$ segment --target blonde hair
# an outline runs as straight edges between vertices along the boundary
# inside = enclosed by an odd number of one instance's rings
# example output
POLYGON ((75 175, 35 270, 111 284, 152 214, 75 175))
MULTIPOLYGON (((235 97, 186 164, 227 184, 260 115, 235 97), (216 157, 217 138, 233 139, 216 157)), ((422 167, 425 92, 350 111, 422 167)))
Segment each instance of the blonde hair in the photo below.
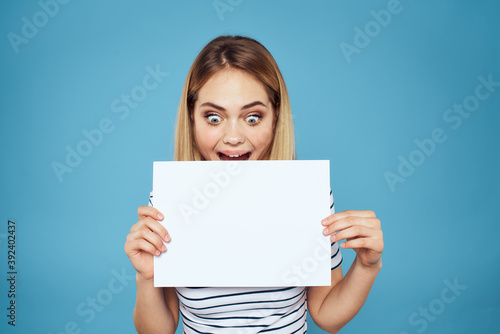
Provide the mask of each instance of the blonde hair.
POLYGON ((183 88, 178 111, 175 134, 174 161, 199 161, 204 160, 197 147, 194 139, 193 124, 191 117, 199 91, 212 75, 221 70, 230 68, 242 70, 254 76, 264 85, 274 109, 276 120, 273 139, 263 160, 296 160, 294 130, 289 97, 285 83, 277 64, 271 54, 262 44, 251 38, 240 36, 219 36, 208 43, 197 56, 189 71, 183 88))

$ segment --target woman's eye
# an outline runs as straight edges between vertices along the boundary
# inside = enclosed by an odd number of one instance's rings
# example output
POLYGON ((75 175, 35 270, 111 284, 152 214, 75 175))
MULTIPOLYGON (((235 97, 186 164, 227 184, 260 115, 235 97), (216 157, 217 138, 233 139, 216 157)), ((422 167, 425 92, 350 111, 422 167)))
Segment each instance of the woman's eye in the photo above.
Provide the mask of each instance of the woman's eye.
POLYGON ((210 123, 212 124, 216 124, 220 122, 220 116, 215 115, 211 114, 213 115, 208 115, 206 116, 210 123))
POLYGON ((251 124, 255 124, 259 121, 260 117, 261 116, 256 115, 252 115, 248 117, 247 116, 247 121, 251 124))

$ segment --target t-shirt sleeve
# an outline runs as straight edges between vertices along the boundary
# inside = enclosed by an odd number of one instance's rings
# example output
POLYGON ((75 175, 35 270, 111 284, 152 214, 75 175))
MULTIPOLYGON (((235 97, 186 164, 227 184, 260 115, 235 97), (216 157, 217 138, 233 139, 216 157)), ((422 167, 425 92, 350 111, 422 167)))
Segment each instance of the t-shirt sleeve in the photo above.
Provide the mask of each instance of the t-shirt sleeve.
MULTIPOLYGON (((339 246, 337 242, 332 242, 331 245, 331 270, 333 270, 337 268, 341 265, 343 260, 339 246)), ((330 191, 330 213, 333 214, 335 213, 334 200, 331 188, 330 191)))
POLYGON ((148 206, 153 207, 153 191, 151 191, 150 194, 149 199, 148 206))

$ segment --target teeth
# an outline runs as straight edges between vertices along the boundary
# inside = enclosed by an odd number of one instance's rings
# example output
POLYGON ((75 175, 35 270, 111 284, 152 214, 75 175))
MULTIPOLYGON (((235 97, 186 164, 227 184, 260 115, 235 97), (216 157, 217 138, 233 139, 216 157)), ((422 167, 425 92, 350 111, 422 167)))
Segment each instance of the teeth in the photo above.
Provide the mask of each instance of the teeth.
POLYGON ((233 155, 223 154, 230 157, 239 157, 245 154, 233 155))
MULTIPOLYGON (((220 153, 219 152, 219 157, 222 161, 222 156, 225 155, 225 156, 233 158, 240 157, 244 155, 248 154, 248 152, 244 154, 235 155, 231 155, 220 153)), ((248 156, 247 159, 248 161, 248 156)))

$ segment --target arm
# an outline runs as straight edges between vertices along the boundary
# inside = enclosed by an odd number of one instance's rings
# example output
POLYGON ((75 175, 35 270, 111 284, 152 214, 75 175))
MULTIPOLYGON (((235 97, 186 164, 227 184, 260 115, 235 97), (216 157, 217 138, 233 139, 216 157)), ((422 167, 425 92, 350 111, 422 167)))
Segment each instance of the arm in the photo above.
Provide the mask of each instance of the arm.
POLYGON ((336 333, 358 313, 366 300, 377 275, 382 266, 381 255, 383 248, 382 232, 380 228, 380 222, 372 211, 345 211, 329 216, 324 223, 327 231, 323 232, 327 235, 337 232, 330 237, 332 241, 348 240, 342 244, 342 248, 352 248, 356 251, 357 255, 346 276, 342 277, 342 271, 340 267, 332 271, 332 285, 325 287, 308 287, 308 308, 311 316, 317 325, 330 333, 336 333))
POLYGON ((179 319, 179 312, 178 299, 174 287, 162 288, 154 288, 152 280, 147 280, 138 273, 136 276, 137 288, 136 304, 134 309, 133 316, 135 326, 138 333, 175 333, 179 319))
POLYGON ((157 220, 162 220, 163 216, 154 207, 141 206, 138 211, 139 222, 133 225, 125 243, 125 251, 132 264, 137 271, 136 277, 137 289, 136 304, 133 313, 134 323, 138 333, 174 333, 177 327, 179 319, 179 301, 174 288, 166 288, 154 287, 154 270, 153 257, 158 255, 162 252, 166 251, 166 247, 162 241, 169 242, 170 238, 167 231, 157 220))

